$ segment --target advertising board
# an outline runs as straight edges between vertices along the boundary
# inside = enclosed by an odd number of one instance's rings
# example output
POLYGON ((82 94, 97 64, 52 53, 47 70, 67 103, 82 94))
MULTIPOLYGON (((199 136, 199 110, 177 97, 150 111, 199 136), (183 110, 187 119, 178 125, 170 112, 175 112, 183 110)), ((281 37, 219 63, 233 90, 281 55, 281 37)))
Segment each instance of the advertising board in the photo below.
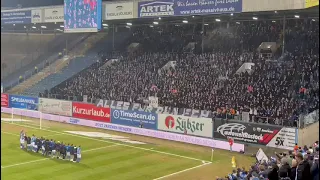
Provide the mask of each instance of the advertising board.
POLYGON ((200 1, 196 0, 162 0, 160 1, 142 1, 138 2, 138 17, 149 17, 172 16, 179 16, 198 15, 217 14, 242 12, 242 0, 222 0, 224 1, 204 0, 200 1))
POLYGON ((44 21, 47 22, 63 22, 64 20, 64 8, 62 7, 58 7, 60 8, 49 8, 44 10, 44 21))
POLYGON ((133 1, 129 2, 115 3, 111 3, 105 4, 104 19, 107 20, 124 19, 132 19, 133 17, 133 1))
POLYGON ((156 131, 157 127, 158 115, 153 113, 142 112, 136 111, 129 111, 113 109, 111 111, 112 116, 111 117, 111 123, 116 124, 128 126, 139 127, 141 127, 149 129, 155 129, 156 131))
POLYGON ((9 107, 14 108, 26 109, 33 110, 37 110, 38 108, 38 98, 34 97, 23 96, 19 95, 9 95, 9 107))
POLYGON ((195 118, 184 116, 180 116, 164 114, 159 114, 158 117, 158 130, 159 130, 178 133, 192 135, 204 137, 208 137, 212 138, 213 126, 213 124, 212 119, 208 118, 195 118))
POLYGON ((234 139, 235 141, 239 142, 255 144, 284 149, 292 150, 295 145, 297 141, 296 132, 296 128, 289 128, 270 125, 264 124, 248 123, 242 122, 236 121, 238 122, 231 122, 225 123, 217 120, 214 124, 214 133, 213 138, 226 139, 230 137, 234 139))
POLYGON ((57 115, 66 116, 72 116, 72 102, 70 101, 61 100, 44 98, 39 98, 39 111, 41 111, 43 113, 53 114, 57 115))
POLYGON ((1 107, 9 107, 9 94, 3 93, 1 93, 1 107))
POLYGON ((95 105, 86 103, 72 102, 72 117, 78 118, 91 120, 105 122, 109 123, 111 122, 110 113, 110 108, 96 107, 95 105))
POLYGON ((31 13, 31 23, 42 23, 43 21, 42 10, 40 9, 34 9, 36 10, 32 10, 31 13))
POLYGON ((25 11, 5 11, 1 12, 1 24, 30 24, 31 22, 31 10, 27 10, 25 11))
MULTIPOLYGON (((42 114, 43 119, 51 118, 47 120, 63 122, 68 123, 85 126, 98 128, 133 134, 168 140, 186 143, 198 145, 213 148, 229 150, 230 148, 229 143, 225 141, 221 141, 208 138, 204 138, 179 134, 165 132, 147 129, 141 128, 129 127, 115 124, 98 122, 94 121, 79 119, 73 120, 74 118, 59 116, 54 115, 50 116, 47 114, 42 114)), ((244 144, 234 143, 232 149, 236 152, 244 151, 244 144)), ((10 113, 12 112, 11 108, 2 107, 1 110, 2 113, 10 113)), ((27 116, 33 114, 33 113, 29 111, 25 111, 27 116)), ((37 116, 33 118, 37 118, 41 117, 39 112, 37 116)), ((12 113, 18 113, 16 108, 12 113)), ((24 110, 19 110, 22 111, 24 110)))

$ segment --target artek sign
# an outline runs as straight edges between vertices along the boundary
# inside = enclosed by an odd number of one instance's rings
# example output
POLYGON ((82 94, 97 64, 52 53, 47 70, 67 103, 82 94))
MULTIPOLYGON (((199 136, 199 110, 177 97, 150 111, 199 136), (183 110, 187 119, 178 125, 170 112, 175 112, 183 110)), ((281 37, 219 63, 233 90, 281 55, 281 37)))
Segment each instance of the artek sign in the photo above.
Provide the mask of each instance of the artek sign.
POLYGON ((73 102, 72 105, 72 117, 78 118, 91 120, 105 122, 109 123, 111 122, 110 117, 110 108, 98 107, 92 104, 83 103, 73 102))

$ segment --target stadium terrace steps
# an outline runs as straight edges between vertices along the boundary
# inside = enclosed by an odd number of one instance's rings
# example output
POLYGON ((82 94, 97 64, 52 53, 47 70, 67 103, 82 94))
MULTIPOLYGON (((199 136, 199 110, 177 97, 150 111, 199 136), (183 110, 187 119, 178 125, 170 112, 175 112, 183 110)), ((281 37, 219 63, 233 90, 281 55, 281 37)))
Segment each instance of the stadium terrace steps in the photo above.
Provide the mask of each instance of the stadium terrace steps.
POLYGON ((68 64, 68 60, 61 58, 52 64, 41 71, 34 75, 30 78, 24 81, 18 85, 9 90, 8 93, 12 93, 15 94, 20 93, 27 89, 31 87, 43 79, 47 77, 51 74, 53 73, 57 73, 59 71, 68 64))
POLYGON ((62 35, 58 35, 49 43, 50 45, 50 52, 46 53, 42 55, 36 60, 33 61, 27 65, 23 67, 18 71, 16 71, 5 78, 2 81, 4 88, 13 87, 18 84, 18 79, 20 75, 28 78, 33 71, 34 67, 38 67, 40 71, 41 70, 43 66, 44 68, 46 62, 52 63, 59 59, 58 57, 58 53, 63 51, 63 47, 64 48, 66 44, 66 40, 68 40, 68 49, 71 50, 75 49, 76 46, 86 40, 90 35, 91 34, 86 33, 84 34, 74 34, 62 35))
POLYGON ((94 56, 87 56, 83 57, 77 57, 73 59, 71 59, 68 65, 61 69, 59 73, 50 74, 50 75, 43 79, 38 82, 31 87, 26 89, 25 90, 22 94, 29 95, 38 95, 46 90, 48 90, 52 88, 66 80, 75 75, 84 69, 96 62, 97 58, 94 56))

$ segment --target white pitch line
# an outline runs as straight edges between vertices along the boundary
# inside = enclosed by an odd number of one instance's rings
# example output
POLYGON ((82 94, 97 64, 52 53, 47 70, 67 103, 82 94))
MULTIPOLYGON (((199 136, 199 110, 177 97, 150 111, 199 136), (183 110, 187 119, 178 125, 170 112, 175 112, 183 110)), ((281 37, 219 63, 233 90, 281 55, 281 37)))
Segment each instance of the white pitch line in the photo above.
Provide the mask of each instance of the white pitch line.
MULTIPOLYGON (((2 131, 1 130, 2 133, 11 135, 16 136, 20 136, 20 135, 13 133, 2 131)), ((47 137, 58 136, 64 135, 62 134, 53 134, 51 135, 46 135, 42 137, 46 137, 45 138, 47 137)))
MULTIPOLYGON (((6 166, 1 166, 1 168, 6 168, 22 165, 29 164, 31 163, 43 161, 51 159, 52 158, 47 157, 49 158, 40 159, 26 162, 14 164, 6 166)), ((96 148, 83 151, 83 153, 88 152, 94 151, 107 148, 117 146, 119 145, 109 145, 111 146, 107 146, 96 148)))
MULTIPOLYGON (((36 129, 45 131, 52 132, 59 134, 64 134, 72 136, 79 137, 86 139, 94 140, 97 141, 104 142, 112 144, 116 144, 120 146, 122 146, 129 147, 146 151, 155 152, 155 153, 164 154, 168 155, 182 158, 187 159, 204 162, 208 163, 212 163, 209 161, 208 161, 191 157, 176 154, 160 151, 159 151, 151 149, 134 146, 125 144, 117 143, 110 141, 109 141, 98 139, 88 137, 74 134, 68 133, 64 133, 62 132, 45 129, 40 129, 30 126, 22 125, 18 124, 14 124, 14 125, 36 129)), ((11 124, 13 123, 8 123, 11 124)), ((7 123, 6 121, 5 123, 7 123)))
POLYGON ((193 167, 183 170, 170 174, 163 176, 152 180, 158 180, 173 176, 184 172, 192 170, 198 168, 211 164, 211 162, 203 164, 193 167))

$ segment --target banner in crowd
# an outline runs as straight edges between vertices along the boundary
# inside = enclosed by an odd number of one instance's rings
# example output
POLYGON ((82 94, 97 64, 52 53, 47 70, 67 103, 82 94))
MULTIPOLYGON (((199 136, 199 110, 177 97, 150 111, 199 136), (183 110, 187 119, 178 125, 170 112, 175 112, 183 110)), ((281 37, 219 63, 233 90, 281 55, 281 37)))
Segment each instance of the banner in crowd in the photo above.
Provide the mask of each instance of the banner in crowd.
POLYGON ((277 148, 286 149, 292 150, 297 142, 296 129, 292 128, 281 127, 270 125, 264 124, 248 123, 242 122, 236 121, 238 122, 232 122, 228 121, 228 123, 223 123, 223 121, 216 120, 214 124, 214 133, 213 138, 226 139, 230 137, 234 139, 234 140, 238 142, 255 144, 264 145, 277 148))
POLYGON ((36 10, 32 10, 31 13, 31 23, 42 23, 43 21, 42 10, 40 9, 34 9, 36 10))
POLYGON ((264 161, 267 162, 268 162, 269 159, 261 148, 260 147, 256 154, 256 159, 260 162, 264 161))
POLYGON ((125 19, 132 19, 133 17, 133 1, 129 2, 113 3, 111 3, 105 4, 104 19, 105 20, 125 19))
POLYGON ((179 16, 198 15, 217 14, 242 12, 242 0, 218 0, 220 1, 212 0, 205 0, 201 1, 195 0, 162 0, 160 1, 146 1, 138 2, 138 17, 149 17, 172 16, 179 16))
POLYGON ((319 6, 319 0, 305 0, 305 8, 311 8, 309 7, 319 6))
POLYGON ((9 94, 3 93, 1 93, 1 107, 9 107, 9 94))
POLYGON ((8 11, 1 12, 1 24, 30 24, 31 22, 31 10, 27 10, 25 11, 8 11))
POLYGON ((158 115, 154 113, 150 113, 139 111, 141 112, 137 111, 122 110, 112 109, 111 112, 112 116, 111 117, 111 123, 116 124, 128 126, 139 127, 147 128, 148 129, 152 129, 156 130, 157 128, 158 115))
POLYGON ((160 106, 156 108, 155 107, 145 106, 145 107, 138 103, 132 103, 121 101, 119 101, 107 100, 100 99, 96 101, 96 106, 99 107, 108 107, 114 109, 125 110, 138 111, 142 111, 159 114, 167 114, 178 115, 194 117, 199 117, 212 118, 214 114, 210 111, 204 110, 199 110, 183 108, 175 108, 166 106, 164 107, 160 107, 160 106))
POLYGON ((36 97, 32 97, 17 95, 9 95, 9 107, 14 108, 26 109, 33 110, 38 110, 38 98, 36 97))
POLYGON ((98 107, 97 108, 94 104, 82 103, 76 102, 72 102, 72 117, 91 120, 97 121, 110 123, 111 122, 110 113, 110 108, 98 107))
POLYGON ((39 111, 41 111, 43 113, 54 114, 64 116, 72 116, 72 102, 70 101, 61 100, 44 98, 39 98, 39 111))
POLYGON ((213 126, 213 124, 212 119, 208 118, 195 118, 184 116, 180 116, 164 114, 159 114, 158 117, 158 130, 161 130, 171 132, 179 133, 204 137, 208 137, 212 138, 213 126))
POLYGON ((149 106, 156 108, 158 107, 158 97, 153 96, 149 96, 149 106))
POLYGON ((53 8, 45 9, 44 12, 44 21, 47 22, 64 22, 64 8, 62 7, 58 8, 53 8))

